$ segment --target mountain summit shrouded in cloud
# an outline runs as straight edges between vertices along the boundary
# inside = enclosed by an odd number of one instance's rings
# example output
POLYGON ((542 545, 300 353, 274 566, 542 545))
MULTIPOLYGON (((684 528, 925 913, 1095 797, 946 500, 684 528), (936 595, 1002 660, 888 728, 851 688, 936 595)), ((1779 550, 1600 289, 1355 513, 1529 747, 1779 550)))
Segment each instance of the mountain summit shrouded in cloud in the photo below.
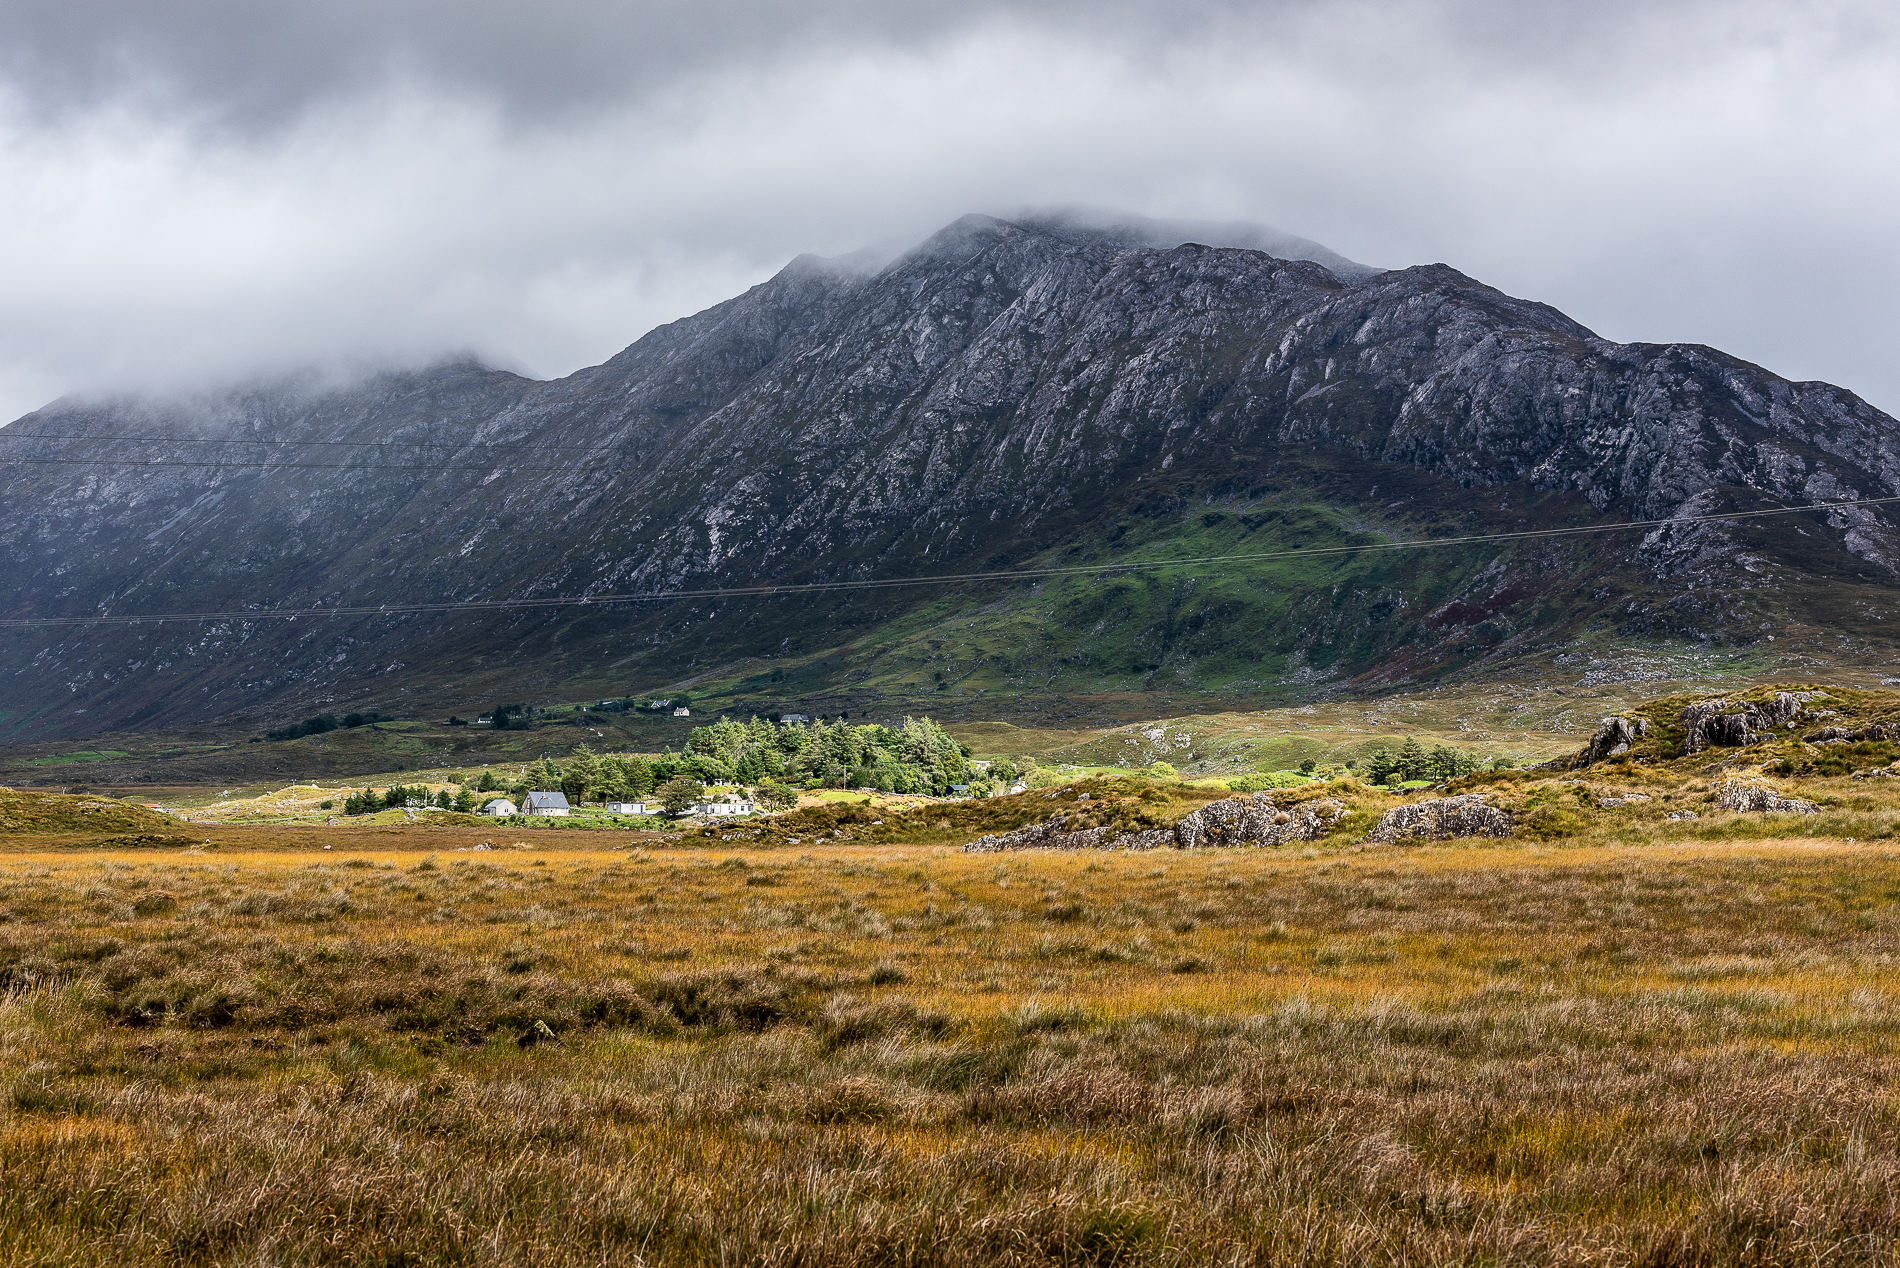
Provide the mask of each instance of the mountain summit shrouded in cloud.
POLYGON ((1381 265, 1447 260, 1514 292, 1542 296, 1615 338, 1700 341, 1894 405, 1900 389, 1890 358, 1900 277, 1888 222, 1900 175, 1900 77, 1890 5, 1398 3, 1066 3, 703 5, 344 3, 318 6, 20 0, 0 7, 0 398, 7 419, 66 392, 193 388, 315 366, 337 373, 429 364, 460 348, 543 377, 606 358, 628 337, 761 281, 796 252, 915 240, 969 208, 1108 204, 1166 219, 1279 224, 1381 265))
POLYGON ((1886 507, 1847 506, 1780 519, 1709 522, 1707 516, 1900 495, 1892 419, 1837 386, 1790 381, 1705 346, 1611 343, 1547 305, 1519 300, 1441 264, 1378 272, 1309 243, 1288 244, 1339 266, 1194 241, 1176 225, 971 215, 880 266, 803 255, 768 280, 566 378, 539 382, 463 360, 344 387, 272 383, 205 398, 56 405, 14 424, 0 536, 12 620, 78 622, 0 629, 17 709, 0 719, 13 738, 246 716, 275 723, 333 706, 470 711, 496 698, 620 696, 680 682, 741 712, 938 709, 984 701, 1060 716, 1176 691, 1243 700, 1518 669, 1570 638, 1651 638, 1801 648, 1883 654, 1900 550, 1886 507), (1491 535, 1615 526, 1666 520, 1638 531, 1494 542, 1491 535), (1427 550, 1339 552, 1417 538, 1481 539, 1427 550))

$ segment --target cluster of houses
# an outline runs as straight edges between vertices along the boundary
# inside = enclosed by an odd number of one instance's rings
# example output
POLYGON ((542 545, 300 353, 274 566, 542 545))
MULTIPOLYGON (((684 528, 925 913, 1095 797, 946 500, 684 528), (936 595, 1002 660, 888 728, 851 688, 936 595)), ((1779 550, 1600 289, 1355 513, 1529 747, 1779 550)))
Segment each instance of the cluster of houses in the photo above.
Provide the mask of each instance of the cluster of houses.
MULTIPOLYGON (((500 817, 519 815, 538 817, 558 817, 571 815, 571 807, 563 793, 556 791, 532 791, 526 794, 520 806, 505 797, 492 799, 482 809, 483 814, 500 817)), ((754 803, 738 795, 727 793, 705 800, 694 806, 690 813, 696 816, 711 817, 747 816, 755 812, 754 803)), ((607 802, 605 809, 610 814, 624 816, 660 816, 667 813, 658 801, 607 802)))

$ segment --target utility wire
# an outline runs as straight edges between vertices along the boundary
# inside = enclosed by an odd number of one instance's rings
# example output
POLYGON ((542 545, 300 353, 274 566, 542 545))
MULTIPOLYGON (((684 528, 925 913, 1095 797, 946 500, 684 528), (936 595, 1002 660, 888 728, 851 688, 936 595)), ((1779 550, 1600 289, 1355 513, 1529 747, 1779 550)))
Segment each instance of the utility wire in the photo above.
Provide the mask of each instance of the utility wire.
POLYGON ((1898 496, 1621 523, 1364 544, 1151 560, 934 575, 921 577, 757 585, 637 593, 367 606, 338 605, 239 611, 0 619, 0 628, 16 628, 183 621, 290 619, 309 617, 400 615, 464 611, 483 611, 662 602, 693 598, 765 597, 841 591, 867 591, 918 585, 935 585, 979 581, 1009 581, 1082 574, 1115 575, 1204 565, 1349 555, 1378 551, 1401 551, 1488 543, 1533 541, 1703 523, 1737 521, 1826 510, 1900 503, 1898 496))
MULTIPOLYGON (((525 440, 469 440, 465 442, 382 440, 339 440, 244 437, 198 437, 68 434, 17 432, 11 427, 0 427, 0 440, 19 439, 186 444, 239 444, 287 446, 366 447, 459 450, 475 447, 505 447, 531 443, 525 440)), ((577 445, 546 444, 533 442, 535 452, 609 453, 617 451, 597 444, 577 445)))
POLYGON ((462 471, 487 472, 494 469, 494 464, 475 466, 453 466, 430 464, 260 462, 201 460, 133 460, 46 458, 16 458, 0 457, 0 466, 29 464, 110 466, 131 469, 178 467, 234 469, 309 469, 371 471, 414 470, 434 472, 462 471))

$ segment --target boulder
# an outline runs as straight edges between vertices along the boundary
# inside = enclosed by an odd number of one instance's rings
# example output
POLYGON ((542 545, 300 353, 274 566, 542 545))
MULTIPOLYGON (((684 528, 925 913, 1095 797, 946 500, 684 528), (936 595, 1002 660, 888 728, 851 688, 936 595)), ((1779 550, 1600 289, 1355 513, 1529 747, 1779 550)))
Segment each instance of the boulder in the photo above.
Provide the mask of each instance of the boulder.
POLYGON ((1174 832, 1179 848, 1197 848, 1227 846, 1274 846, 1323 838, 1346 811, 1338 801, 1326 800, 1303 803, 1284 809, 1278 808, 1267 793, 1256 793, 1250 798, 1238 798, 1211 803, 1189 814, 1175 825, 1174 832))
POLYGON ((998 834, 986 835, 966 844, 965 851, 978 853, 1030 849, 1114 849, 1199 848, 1225 846, 1275 846, 1323 838, 1346 812, 1342 802, 1318 799, 1281 810, 1265 792, 1249 798, 1235 798, 1208 804, 1186 816, 1172 828, 1126 831, 1108 827, 1064 831, 1069 816, 1060 814, 1048 822, 998 834))
POLYGON ((1802 712, 1806 702, 1814 698, 1813 693, 1780 692, 1766 701, 1736 703, 1724 698, 1694 703, 1684 709, 1680 717, 1684 730, 1684 754, 1693 755, 1709 747, 1743 747, 1767 738, 1774 729, 1786 726, 1802 712))
POLYGON ((1639 717, 1610 716, 1602 719, 1599 728, 1579 757, 1576 765, 1583 766, 1628 752, 1636 741, 1650 734, 1651 726, 1647 719, 1639 717))
POLYGON ((1512 833, 1513 821, 1509 814, 1486 803, 1479 794, 1468 794, 1444 799, 1430 799, 1398 806, 1387 812, 1364 839, 1369 842, 1394 842, 1408 840, 1442 840, 1472 837, 1507 837, 1512 833))
POLYGON ((1715 805, 1719 809, 1737 812, 1758 812, 1812 814, 1818 813, 1820 808, 1813 803, 1797 798, 1785 798, 1773 789, 1763 785, 1731 780, 1723 783, 1717 790, 1715 805))

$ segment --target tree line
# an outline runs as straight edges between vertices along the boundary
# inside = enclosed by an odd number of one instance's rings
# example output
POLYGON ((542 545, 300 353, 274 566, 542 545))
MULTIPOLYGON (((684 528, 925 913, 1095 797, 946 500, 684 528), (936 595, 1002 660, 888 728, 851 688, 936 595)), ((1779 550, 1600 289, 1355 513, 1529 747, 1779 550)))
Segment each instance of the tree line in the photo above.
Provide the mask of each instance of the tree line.
POLYGON ((1469 751, 1453 749, 1441 743, 1427 750, 1416 737, 1408 737, 1396 755, 1385 747, 1378 748, 1366 763, 1366 777, 1374 784, 1390 784, 1423 780, 1442 782, 1477 771, 1484 765, 1483 759, 1469 751))

